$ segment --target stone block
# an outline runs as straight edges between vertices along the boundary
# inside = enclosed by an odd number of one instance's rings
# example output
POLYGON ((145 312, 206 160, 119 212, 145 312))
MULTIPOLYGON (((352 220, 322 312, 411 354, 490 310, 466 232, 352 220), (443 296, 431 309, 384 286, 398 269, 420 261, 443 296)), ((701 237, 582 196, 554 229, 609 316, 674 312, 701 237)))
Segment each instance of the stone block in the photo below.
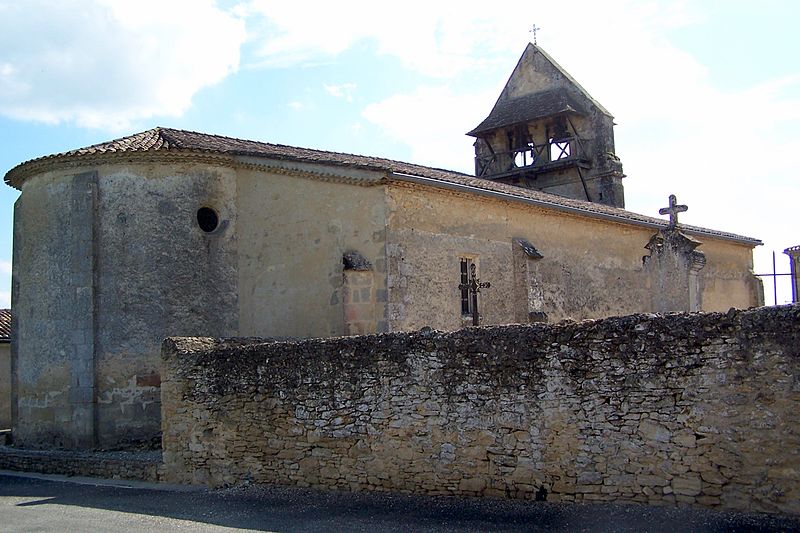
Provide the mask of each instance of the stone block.
POLYGON ((643 487, 647 486, 652 487, 664 487, 668 485, 669 481, 665 477, 654 475, 639 474, 635 478, 636 484, 643 487))
POLYGON ((722 485, 728 481, 719 471, 715 470, 708 470, 700 472, 700 476, 704 482, 711 484, 722 485))
POLYGON ((580 472, 577 477, 577 484, 582 485, 593 485, 602 484, 603 480, 603 474, 597 472, 589 471, 584 472, 580 472))
POLYGON ((639 434, 646 440, 665 443, 670 441, 671 433, 669 429, 662 425, 649 420, 641 420, 638 429, 639 434))
POLYGON ((468 478, 466 479, 462 479, 459 484, 458 489, 460 492, 473 493, 479 493, 483 492, 486 487, 486 480, 483 478, 468 478))
POLYGON ((676 477, 671 480, 671 485, 674 493, 678 496, 698 496, 701 492, 702 486, 702 482, 699 475, 693 475, 695 476, 680 477, 676 477))
POLYGON ((677 444, 688 448, 692 448, 696 447, 696 438, 694 434, 690 433, 678 433, 673 437, 673 441, 677 444))

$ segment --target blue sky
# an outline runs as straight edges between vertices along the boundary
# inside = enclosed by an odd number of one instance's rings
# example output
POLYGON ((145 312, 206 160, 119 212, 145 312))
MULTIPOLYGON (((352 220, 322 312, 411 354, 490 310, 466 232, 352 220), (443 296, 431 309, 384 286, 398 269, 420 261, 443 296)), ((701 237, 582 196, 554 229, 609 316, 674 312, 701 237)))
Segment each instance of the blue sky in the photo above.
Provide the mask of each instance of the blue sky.
MULTIPOLYGON (((800 17, 800 3, 792 0, 724 1, 494 2, 490 11, 486 2, 280 2, 268 0, 73 0, 0 0, 0 169, 5 172, 23 161, 160 126, 165 126, 315 148, 386 157, 467 172, 473 170, 471 139, 464 135, 486 116, 537 24, 538 42, 616 117, 616 150, 624 165, 627 209, 655 216, 671 194, 690 207, 682 222, 758 237, 766 243, 756 251, 756 272, 771 271, 771 251, 777 251, 779 271, 789 270, 783 248, 800 243, 796 204, 800 196, 796 158, 800 151, 800 38, 795 26, 800 17)), ((2 184, 0 188, 0 308, 10 303, 11 227, 16 191, 2 184)), ((788 279, 779 285, 778 304, 790 300, 788 279)), ((772 284, 765 282, 767 302, 772 303, 772 284)))

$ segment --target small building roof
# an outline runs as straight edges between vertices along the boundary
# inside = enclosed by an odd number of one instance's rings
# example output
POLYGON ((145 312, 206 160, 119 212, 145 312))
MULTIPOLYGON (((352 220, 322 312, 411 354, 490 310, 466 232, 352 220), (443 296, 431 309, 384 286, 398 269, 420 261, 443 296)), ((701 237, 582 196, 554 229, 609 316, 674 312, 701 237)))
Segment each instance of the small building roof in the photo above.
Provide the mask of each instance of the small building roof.
POLYGON ((0 343, 9 343, 11 335, 11 309, 0 309, 0 343))
MULTIPOLYGON (((16 166, 7 173, 4 179, 7 184, 18 189, 30 176, 62 166, 90 165, 129 159, 136 154, 151 156, 159 154, 203 154, 221 156, 248 156, 274 160, 318 164, 369 170, 386 174, 386 179, 416 183, 434 187, 453 189, 468 193, 505 199, 590 217, 658 229, 667 227, 668 221, 631 212, 623 209, 495 182, 472 175, 388 159, 281 145, 168 128, 158 127, 146 131, 99 144, 34 159, 16 166)), ((681 224, 680 228, 684 232, 735 241, 752 246, 763 244, 760 240, 725 232, 681 224)))

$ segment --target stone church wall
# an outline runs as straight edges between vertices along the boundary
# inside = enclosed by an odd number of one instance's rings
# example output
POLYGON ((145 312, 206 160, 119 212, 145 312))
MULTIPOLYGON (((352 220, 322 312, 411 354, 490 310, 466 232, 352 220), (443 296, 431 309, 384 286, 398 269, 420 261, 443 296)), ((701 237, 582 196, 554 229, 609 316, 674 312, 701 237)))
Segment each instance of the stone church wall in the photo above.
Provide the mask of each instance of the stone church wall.
POLYGON ((170 335, 311 337, 386 330, 384 188, 310 179, 226 162, 176 158, 105 164, 37 175, 25 181, 15 212, 14 282, 16 355, 12 354, 14 382, 10 393, 15 444, 27 447, 90 448, 156 442, 160 431, 160 343, 170 335), (350 330, 346 327, 344 253, 350 250, 366 255, 372 267, 368 293, 350 330), (204 232, 197 219, 200 208, 212 208, 218 220, 215 229, 204 232))
POLYGON ((96 273, 96 319, 97 441, 105 446, 139 440, 157 439, 160 426, 160 403, 159 346, 164 337, 180 332, 195 335, 229 336, 238 334, 236 267, 236 241, 235 176, 231 169, 204 164, 151 164, 130 168, 123 165, 100 167, 99 196, 95 232, 98 250, 96 273), (216 210, 219 220, 218 228, 209 233, 204 232, 197 224, 197 209, 205 206, 216 210))
POLYGON ((694 504, 723 508, 800 514, 800 305, 706 314, 636 315, 575 323, 496 326, 443 333, 434 330, 286 343, 190 338, 168 338, 163 346, 162 420, 166 481, 220 486, 248 481, 355 490, 382 490, 572 501, 632 501, 659 504, 694 504))
POLYGON ((93 365, 94 342, 93 327, 95 288, 93 277, 96 254, 93 232, 93 219, 97 204, 97 172, 78 172, 74 174, 49 173, 37 176, 24 184, 23 193, 15 202, 14 225, 14 250, 12 280, 12 300, 15 306, 12 327, 12 415, 15 439, 18 444, 37 443, 59 447, 91 446, 94 415, 93 397, 95 388, 93 365))
MULTIPOLYGON (((238 234, 238 265, 240 336, 288 336, 301 338, 344 335, 350 331, 345 323, 343 257, 347 251, 355 251, 367 258, 374 268, 372 300, 380 293, 385 302, 385 227, 384 218, 385 192, 382 186, 362 186, 302 178, 297 176, 261 171, 239 170, 237 178, 238 234)), ((384 303, 373 303, 372 317, 361 316, 358 321, 362 332, 385 331, 384 303)))
POLYGON ((20 446, 86 448, 157 439, 160 431, 159 356, 162 338, 176 334, 238 335, 234 209, 235 185, 231 170, 207 164, 158 163, 131 165, 99 165, 92 170, 41 174, 27 181, 16 204, 13 291, 15 310, 12 338, 15 383, 12 392, 14 443, 20 446), (215 232, 205 233, 198 226, 196 212, 201 206, 212 206, 219 214, 220 224, 215 232))
MULTIPOLYGON (((392 331, 409 330, 427 326, 451 330, 472 323, 460 316, 459 259, 465 257, 475 261, 480 278, 493 286, 482 292, 479 306, 483 324, 503 324, 527 321, 528 317, 522 316, 515 301, 531 301, 529 311, 555 322, 567 318, 584 319, 664 310, 654 308, 652 279, 643 266, 643 257, 649 253, 645 248, 656 230, 604 221, 493 199, 429 188, 393 184, 388 191, 387 249, 389 302, 386 314, 392 331), (529 263, 525 277, 511 267, 516 261, 514 240, 520 238, 530 242, 543 257, 529 263)), ((722 311, 731 307, 744 308, 760 304, 753 286, 756 282, 752 274, 752 252, 750 247, 703 237, 699 249, 706 254, 708 267, 698 274, 702 291, 702 311, 722 311)), ((688 288, 685 283, 668 283, 662 290, 668 301, 688 301, 688 288)), ((687 307, 668 310, 691 310, 687 307)))
POLYGON ((11 372, 10 343, 6 343, 0 342, 0 429, 11 429, 11 372))

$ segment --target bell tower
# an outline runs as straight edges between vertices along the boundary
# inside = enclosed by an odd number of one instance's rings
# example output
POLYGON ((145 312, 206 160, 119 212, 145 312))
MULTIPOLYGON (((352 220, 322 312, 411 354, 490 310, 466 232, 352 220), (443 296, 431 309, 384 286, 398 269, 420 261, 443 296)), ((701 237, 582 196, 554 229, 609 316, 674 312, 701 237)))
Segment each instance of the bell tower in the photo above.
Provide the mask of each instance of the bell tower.
POLYGON ((624 207, 624 197, 622 164, 614 151, 613 118, 607 110, 590 96, 571 76, 537 45, 528 44, 501 94, 487 118, 467 134, 475 138, 475 172, 477 177, 568 197, 618 207, 624 207))

